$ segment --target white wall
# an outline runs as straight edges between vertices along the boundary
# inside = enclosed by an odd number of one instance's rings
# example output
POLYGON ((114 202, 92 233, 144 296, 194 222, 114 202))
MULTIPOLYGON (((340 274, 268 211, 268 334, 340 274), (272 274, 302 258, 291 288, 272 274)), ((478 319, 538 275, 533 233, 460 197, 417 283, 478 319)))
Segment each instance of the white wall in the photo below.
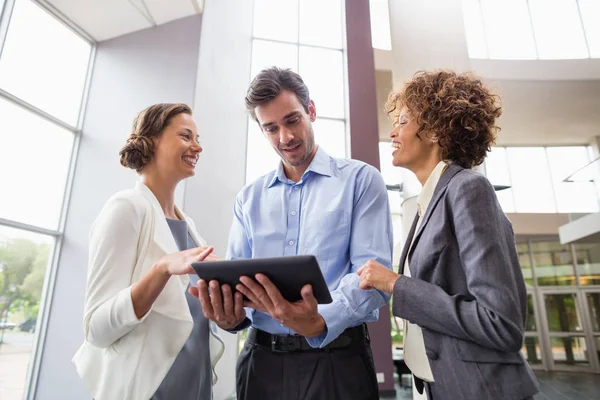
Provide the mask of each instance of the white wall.
POLYGON ((498 145, 581 144, 585 144, 600 131, 600 79, 600 60, 519 61, 469 60, 463 21, 461 0, 392 0, 389 1, 392 39, 393 75, 397 85, 411 77, 416 71, 424 69, 451 68, 461 71, 472 70, 486 78, 503 97, 504 114, 499 123, 503 129, 498 138, 498 145))
POLYGON ((178 102, 193 103, 197 67, 201 17, 195 16, 100 43, 98 46, 76 169, 62 249, 52 301, 45 345, 43 349, 39 379, 35 398, 52 400, 85 399, 91 397, 84 389, 70 360, 83 340, 82 327, 83 304, 86 281, 88 233, 91 224, 107 198, 117 191, 132 186, 137 178, 135 173, 120 166, 118 152, 130 131, 134 116, 145 107, 158 102, 178 102))
MULTIPOLYGON (((253 1, 243 0, 206 0, 201 38, 194 112, 204 150, 199 159, 197 177, 187 183, 184 211, 193 218, 201 234, 210 244, 214 245, 216 254, 221 257, 225 256, 235 197, 245 182, 247 115, 245 111, 244 99, 250 80, 250 71, 253 1)), ((214 390, 215 400, 223 399, 235 392, 235 365, 237 358, 237 336, 223 331, 221 335, 226 343, 226 352, 217 366, 219 381, 214 390)))

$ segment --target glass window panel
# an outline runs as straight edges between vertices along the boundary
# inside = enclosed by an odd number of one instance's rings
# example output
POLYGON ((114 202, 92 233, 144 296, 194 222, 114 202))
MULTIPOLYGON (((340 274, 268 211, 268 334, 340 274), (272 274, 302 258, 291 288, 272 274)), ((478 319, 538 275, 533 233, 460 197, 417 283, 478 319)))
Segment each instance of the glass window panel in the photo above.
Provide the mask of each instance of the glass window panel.
POLYGON ((522 347, 521 352, 527 360, 529 364, 542 364, 542 357, 541 348, 538 337, 524 337, 524 343, 522 347))
POLYGON ((581 286, 582 285, 600 285, 600 243, 575 243, 574 246, 576 254, 576 262, 581 286))
POLYGON ((508 164, 510 170, 515 203, 516 212, 547 213, 552 213, 556 212, 554 196, 545 149, 540 147, 527 147, 519 148, 516 147, 512 148, 507 148, 508 164))
POLYGON ((483 20, 483 24, 485 28, 486 34, 488 54, 491 59, 535 59, 536 55, 535 44, 526 2, 522 0, 481 0, 481 5, 483 20))
POLYGON ((293 72, 298 72, 298 47, 294 45, 274 42, 259 40, 253 40, 251 71, 251 79, 253 79, 262 69, 274 66, 282 68, 290 68, 293 72))
POLYGON ((565 213, 583 213, 600 211, 594 182, 576 181, 578 182, 563 182, 563 180, 589 163, 587 152, 587 148, 583 146, 571 146, 569 147, 551 147, 547 148, 547 154, 555 192, 558 209, 558 212, 565 213))
POLYGON ((250 183, 265 174, 277 168, 280 158, 276 152, 265 137, 257 123, 254 119, 249 118, 248 123, 247 153, 246 168, 246 183, 250 183))
POLYGON ((600 332, 600 293, 587 293, 586 295, 592 328, 594 332, 600 332))
POLYGON ((391 35, 390 26, 389 7, 388 0, 370 0, 370 17, 371 25, 372 47, 383 50, 391 50, 391 35))
MULTIPOLYGON (((484 166, 486 176, 493 185, 502 185, 511 186, 511 180, 507 162, 506 149, 501 147, 493 147, 486 157, 484 166)), ((513 195, 513 189, 511 188, 495 192, 504 212, 515 212, 515 207, 513 195)))
POLYGON ((47 267, 51 258, 54 242, 52 237, 0 226, 0 387, 0 393, 3 399, 22 399, 26 388, 28 364, 32 359, 34 336, 38 329, 37 325, 41 294, 47 267))
POLYGON ((483 24, 480 4, 480 0, 463 0, 463 15, 468 52, 470 58, 488 58, 485 32, 483 24))
POLYGON ((0 62, 0 87, 25 101, 74 126, 77 122, 82 99, 91 47, 87 42, 31 1, 17 0, 15 4, 0 62))
POLYGON ((344 69, 342 52, 337 50, 324 49, 301 46, 299 62, 300 65, 299 72, 309 89, 311 98, 315 103, 318 116, 343 119, 345 115, 344 84, 344 69))
POLYGON ((343 45, 343 25, 344 17, 342 11, 342 0, 300 0, 300 20, 299 41, 303 44, 341 49, 343 45))
POLYGON ((298 0, 254 0, 254 19, 253 34, 255 37, 282 41, 298 42, 298 0))
POLYGON ((528 0, 528 1, 538 54, 538 58, 543 59, 564 59, 587 58, 588 54, 576 0, 528 0))
POLYGON ((537 282, 541 286, 554 286, 575 285, 576 283, 573 267, 571 251, 569 245, 562 245, 557 242, 534 242, 531 244, 537 282))
POLYGON ((581 18, 583 22, 585 32, 590 55, 593 58, 600 58, 600 23, 598 23, 600 15, 600 1, 596 0, 578 0, 581 18))
POLYGON ((330 120, 321 118, 317 118, 313 125, 315 138, 315 142, 320 146, 331 156, 337 158, 346 158, 346 133, 344 121, 336 120, 330 120))
POLYGON ((4 189, 0 198, 0 217, 50 229, 57 229, 64 195, 74 137, 74 134, 12 103, 0 98, 0 170, 0 186, 4 189))
POLYGON ((581 337, 551 337, 550 340, 553 359, 555 364, 568 365, 576 365, 589 364, 588 355, 588 350, 585 342, 585 338, 581 337))
POLYGON ((520 264, 525 282, 527 286, 532 287, 533 285, 533 281, 532 268, 528 244, 526 243, 519 243, 516 245, 520 264))
POLYGON ((567 294, 544 294, 549 332, 582 332, 582 326, 577 306, 577 296, 573 293, 567 294))

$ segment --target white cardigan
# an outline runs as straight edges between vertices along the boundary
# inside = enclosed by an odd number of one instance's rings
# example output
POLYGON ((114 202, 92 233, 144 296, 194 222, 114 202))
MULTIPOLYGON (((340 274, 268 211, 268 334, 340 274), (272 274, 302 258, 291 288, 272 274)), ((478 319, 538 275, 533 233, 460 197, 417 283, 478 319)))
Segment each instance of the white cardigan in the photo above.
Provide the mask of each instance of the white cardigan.
MULTIPOLYGON (((185 296, 185 291, 190 278, 186 275, 171 277, 149 312, 139 320, 135 315, 130 291, 133 283, 137 282, 161 256, 177 252, 178 248, 170 230, 159 202, 149 188, 139 181, 134 189, 119 192, 109 199, 92 226, 90 233, 88 274, 84 316, 84 342, 75 355, 73 361, 86 387, 96 400, 148 400, 158 388, 192 331, 193 322, 185 296)), ((224 352, 224 345, 217 333, 216 325, 211 322, 210 342, 206 351, 210 351, 214 386, 216 382, 214 367, 224 352)), ((187 221, 190 235, 198 245, 205 245, 205 241, 198 235, 192 221, 176 208, 177 213, 187 221)))

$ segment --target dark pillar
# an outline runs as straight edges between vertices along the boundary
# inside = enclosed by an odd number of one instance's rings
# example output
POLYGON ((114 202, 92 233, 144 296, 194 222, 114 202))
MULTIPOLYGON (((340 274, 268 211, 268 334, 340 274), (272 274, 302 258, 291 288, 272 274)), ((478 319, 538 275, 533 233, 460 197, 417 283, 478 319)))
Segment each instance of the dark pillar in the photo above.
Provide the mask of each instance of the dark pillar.
MULTIPOLYGON (((345 0, 348 71, 349 118, 351 143, 351 158, 366 162, 379 169, 379 143, 377 112, 374 56, 371 42, 369 2, 360 0, 345 0)), ((379 387, 381 396, 395 396, 393 373, 391 334, 391 327, 389 307, 380 308, 380 316, 377 322, 369 324, 372 346, 376 369, 379 377, 383 374, 383 382, 380 377, 379 387)))

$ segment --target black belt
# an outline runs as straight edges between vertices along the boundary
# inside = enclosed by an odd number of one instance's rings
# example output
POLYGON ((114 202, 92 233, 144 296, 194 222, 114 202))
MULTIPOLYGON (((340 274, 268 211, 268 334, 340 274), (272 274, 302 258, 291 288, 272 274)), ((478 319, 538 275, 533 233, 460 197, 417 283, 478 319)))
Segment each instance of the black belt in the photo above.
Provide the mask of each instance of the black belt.
POLYGON ((334 349, 347 347, 354 343, 369 343, 370 341, 368 330, 365 323, 359 326, 347 329, 334 340, 323 348, 315 348, 309 345, 305 337, 298 335, 289 335, 273 334, 254 328, 250 328, 246 342, 251 345, 255 344, 269 349, 275 352, 313 351, 322 351, 325 349, 334 349))

